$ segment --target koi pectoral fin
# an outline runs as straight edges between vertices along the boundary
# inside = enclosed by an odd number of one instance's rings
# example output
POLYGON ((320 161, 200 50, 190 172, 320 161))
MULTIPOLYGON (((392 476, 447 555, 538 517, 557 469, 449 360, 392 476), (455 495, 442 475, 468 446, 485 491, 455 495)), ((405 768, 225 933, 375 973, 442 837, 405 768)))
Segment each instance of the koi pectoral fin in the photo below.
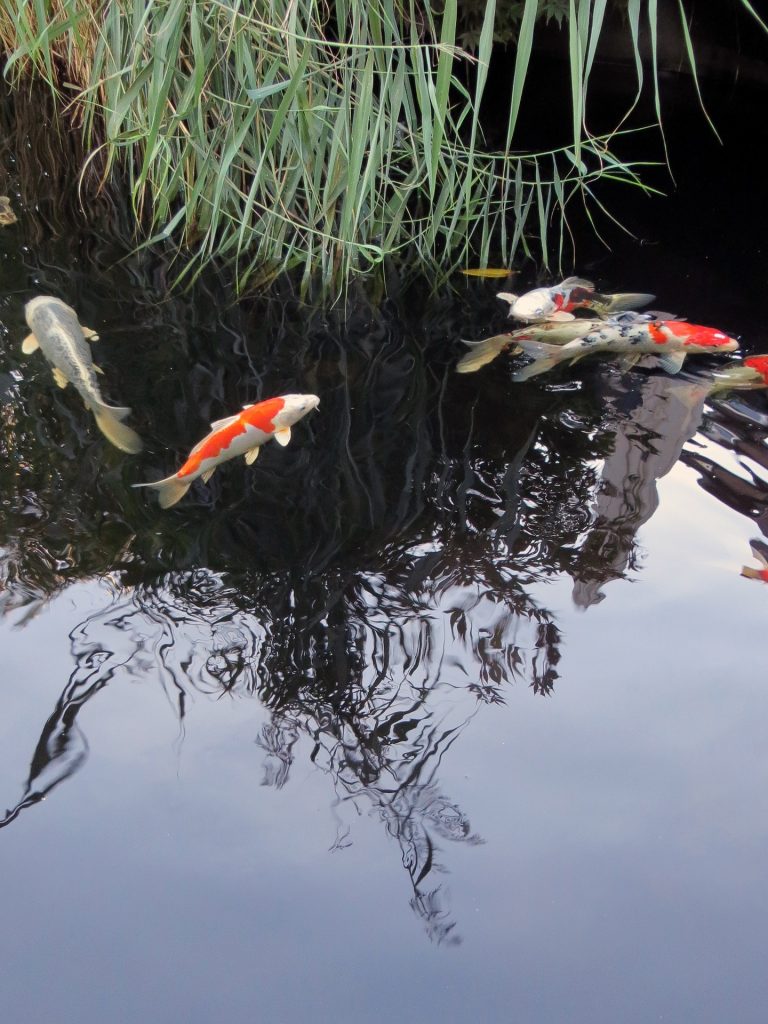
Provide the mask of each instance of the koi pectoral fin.
POLYGON ((676 374, 681 370, 686 356, 685 352, 672 352, 659 355, 659 365, 667 372, 671 374, 676 374))
POLYGON ((39 342, 33 333, 31 333, 25 337, 22 343, 22 352, 27 355, 32 353, 39 348, 39 342))
POLYGON ((255 462, 259 455, 260 451, 260 446, 256 446, 247 452, 246 452, 244 457, 245 459, 246 465, 251 465, 255 462))
POLYGON ((85 327, 81 327, 83 335, 89 342, 93 343, 99 340, 99 336, 97 332, 92 329, 85 327))
POLYGON ((69 382, 67 378, 63 372, 57 366, 52 369, 53 376, 56 383, 62 389, 66 388, 69 382))
POLYGON ((642 356, 637 354, 623 357, 618 360, 619 367, 623 371, 628 371, 634 368, 642 358, 642 356))
POLYGON ((286 446, 291 440, 291 427, 287 427, 275 432, 274 437, 277 442, 282 446, 286 446))

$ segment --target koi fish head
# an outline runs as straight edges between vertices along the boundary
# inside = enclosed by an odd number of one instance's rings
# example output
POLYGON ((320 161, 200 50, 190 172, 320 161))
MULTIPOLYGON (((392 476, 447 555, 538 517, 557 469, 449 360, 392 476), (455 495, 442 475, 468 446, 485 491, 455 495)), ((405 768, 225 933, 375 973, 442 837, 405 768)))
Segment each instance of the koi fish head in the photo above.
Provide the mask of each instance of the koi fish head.
POLYGON ((282 408, 273 416, 274 429, 277 430, 292 426, 308 413, 318 407, 320 402, 319 397, 313 394, 289 394, 281 396, 282 408))
POLYGON ((737 340, 714 328, 689 323, 677 320, 659 322, 656 326, 663 329, 669 335, 679 340, 685 348, 693 349, 703 353, 718 352, 733 352, 740 346, 737 340))
POLYGON ((237 432, 241 432, 248 426, 255 427, 267 434, 276 433, 293 425, 307 413, 319 405, 319 398, 311 394, 289 394, 264 400, 258 403, 244 406, 242 413, 211 425, 215 428, 231 428, 237 432))
POLYGON ((32 319, 42 310, 47 310, 49 314, 59 312, 64 312, 76 317, 77 315, 73 309, 61 300, 53 296, 45 295, 41 295, 34 298, 26 303, 24 309, 25 318, 31 329, 32 325, 32 319))
POLYGON ((510 316, 523 321, 533 321, 546 318, 559 308, 552 296, 550 289, 540 288, 528 292, 516 299, 511 305, 510 316))
POLYGON ((743 364, 748 367, 756 371, 768 385, 768 355, 755 355, 744 359, 743 364))

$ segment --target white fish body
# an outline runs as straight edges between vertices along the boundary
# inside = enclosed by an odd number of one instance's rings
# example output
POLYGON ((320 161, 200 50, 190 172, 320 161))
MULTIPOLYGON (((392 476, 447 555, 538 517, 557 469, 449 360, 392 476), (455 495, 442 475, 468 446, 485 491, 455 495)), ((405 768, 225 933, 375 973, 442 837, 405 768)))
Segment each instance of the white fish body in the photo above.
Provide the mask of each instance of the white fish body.
POLYGON ((577 277, 570 277, 553 286, 536 288, 519 296, 504 291, 496 296, 510 304, 509 316, 528 323, 545 321, 553 317, 563 317, 578 309, 591 309, 603 316, 621 310, 633 309, 648 304, 655 297, 647 293, 627 293, 603 294, 596 292, 593 282, 577 277))
POLYGON ((58 298, 43 295, 33 299, 25 305, 25 317, 32 333, 25 338, 21 348, 27 355, 39 348, 52 367, 55 381, 61 388, 71 383, 82 397, 87 408, 93 411, 98 427, 111 443, 122 450, 134 454, 143 448, 141 440, 134 431, 121 422, 130 412, 130 408, 109 406, 103 400, 96 378, 97 371, 86 336, 95 341, 98 337, 93 330, 82 327, 74 310, 58 298))

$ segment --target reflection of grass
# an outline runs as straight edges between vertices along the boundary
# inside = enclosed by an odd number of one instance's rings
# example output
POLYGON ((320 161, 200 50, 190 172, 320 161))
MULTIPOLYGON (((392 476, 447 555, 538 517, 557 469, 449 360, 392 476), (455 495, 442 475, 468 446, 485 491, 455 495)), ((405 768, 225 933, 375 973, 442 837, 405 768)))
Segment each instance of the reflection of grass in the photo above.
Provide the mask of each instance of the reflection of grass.
MULTIPOLYGON (((195 257, 183 273, 193 273, 213 255, 235 263, 239 283, 264 281, 290 265, 320 270, 326 282, 368 268, 404 248, 421 261, 452 265, 473 249, 484 263, 494 251, 507 263, 519 249, 538 249, 546 263, 562 251, 568 201, 578 195, 594 204, 593 183, 606 177, 642 187, 637 168, 611 152, 614 136, 592 137, 585 120, 588 83, 606 9, 606 1, 574 0, 557 8, 569 40, 573 143, 548 152, 514 152, 513 147, 537 18, 553 12, 552 2, 528 0, 515 5, 519 20, 505 147, 496 153, 484 149, 478 118, 495 32, 511 21, 492 0, 472 6, 474 54, 456 46, 466 14, 457 0, 432 5, 398 0, 340 1, 331 7, 312 0, 242 0, 236 3, 166 0, 83 4, 77 0, 43 0, 33 5, 16 0, 0 7, 0 39, 11 54, 6 71, 15 76, 31 66, 64 95, 72 95, 93 157, 127 169, 134 206, 153 234, 190 246, 195 257)), ((643 79, 638 47, 640 0, 628 0, 626 25, 643 79)), ((656 50, 656 4, 649 4, 651 47, 656 50)), ((681 2, 683 32, 694 73, 695 62, 681 2)))

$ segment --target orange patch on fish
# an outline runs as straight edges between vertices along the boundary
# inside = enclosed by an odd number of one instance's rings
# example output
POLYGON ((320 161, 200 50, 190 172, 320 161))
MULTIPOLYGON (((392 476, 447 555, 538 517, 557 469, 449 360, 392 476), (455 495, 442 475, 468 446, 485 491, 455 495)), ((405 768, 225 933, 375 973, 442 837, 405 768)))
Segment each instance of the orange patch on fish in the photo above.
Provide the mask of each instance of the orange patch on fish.
POLYGON ((668 343, 668 338, 664 331, 656 324, 651 321, 648 325, 648 331, 653 342, 659 345, 663 345, 668 343))
POLYGON ((192 452, 177 474, 180 479, 192 474, 198 469, 203 461, 215 458, 228 449, 234 439, 245 432, 248 426, 252 426, 268 434, 274 431, 274 417, 285 407, 285 401, 281 398, 272 398, 243 410, 232 423, 222 427, 203 440, 192 452))
POLYGON ((722 348, 731 349, 736 346, 736 342, 722 331, 712 328, 680 321, 667 321, 665 327, 670 333, 681 340, 684 345, 693 345, 701 347, 722 348))

